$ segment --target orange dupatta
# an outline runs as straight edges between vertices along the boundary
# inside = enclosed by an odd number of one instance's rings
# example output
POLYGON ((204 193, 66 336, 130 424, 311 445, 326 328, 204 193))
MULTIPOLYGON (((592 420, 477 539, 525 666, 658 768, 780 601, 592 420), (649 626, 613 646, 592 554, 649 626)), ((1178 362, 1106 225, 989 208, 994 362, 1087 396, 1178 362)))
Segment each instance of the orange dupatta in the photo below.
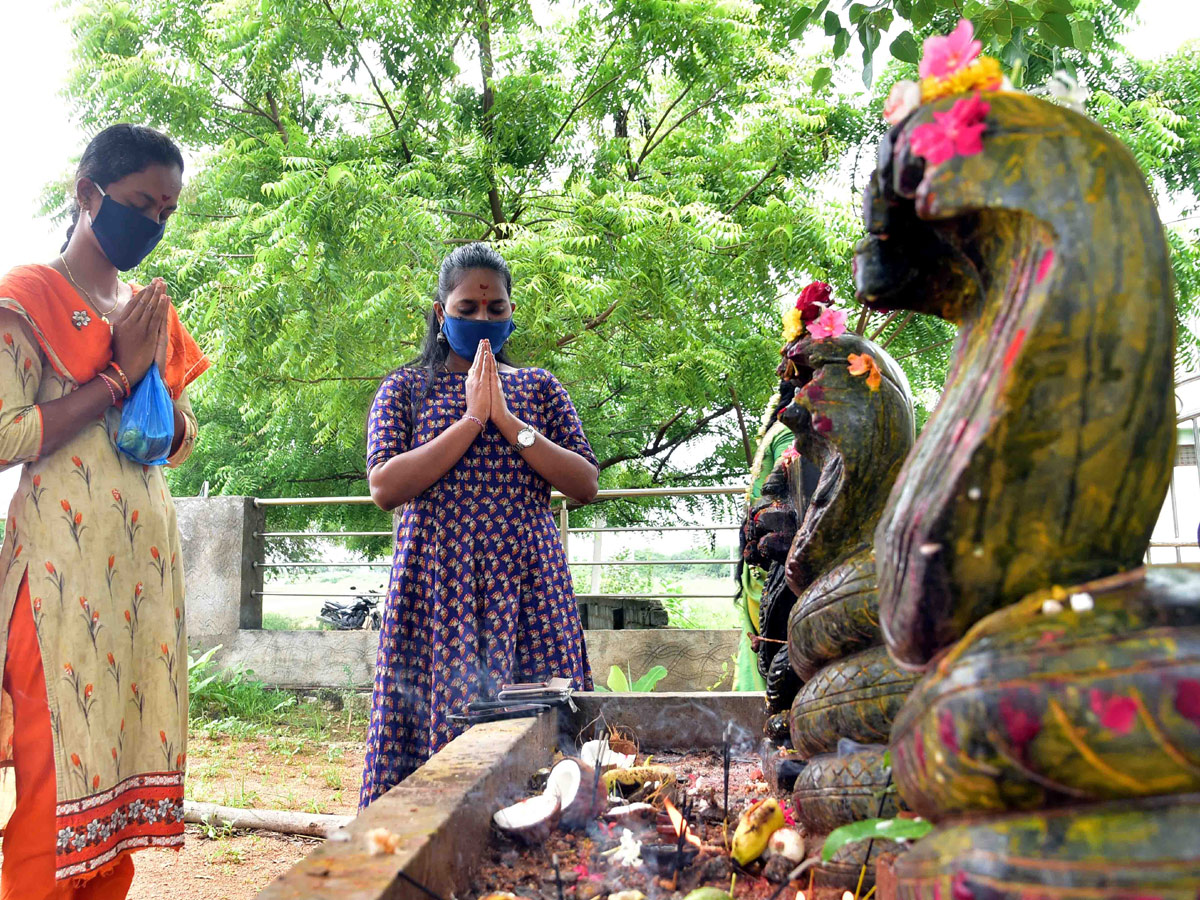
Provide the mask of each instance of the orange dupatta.
MULTIPOLYGON (((0 308, 15 312, 26 322, 56 372, 76 384, 84 384, 98 375, 112 360, 112 331, 95 310, 90 307, 57 270, 45 265, 28 265, 14 268, 0 280, 0 308)), ((209 368, 210 362, 196 342, 184 327, 172 304, 168 313, 168 344, 166 370, 162 377, 173 399, 178 399, 187 386, 209 368)))

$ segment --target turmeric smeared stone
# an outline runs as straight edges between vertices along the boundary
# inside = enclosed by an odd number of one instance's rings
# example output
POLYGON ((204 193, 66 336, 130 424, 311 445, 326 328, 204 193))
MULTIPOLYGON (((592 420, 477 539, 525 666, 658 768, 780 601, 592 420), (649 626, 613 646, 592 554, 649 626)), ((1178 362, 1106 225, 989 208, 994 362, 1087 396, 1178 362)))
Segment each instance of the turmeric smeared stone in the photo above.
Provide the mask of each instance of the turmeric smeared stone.
POLYGON ((766 849, 771 836, 786 825, 784 813, 777 800, 770 798, 754 804, 744 812, 739 822, 731 844, 731 858, 740 865, 745 865, 759 858, 766 849))
POLYGON ((1187 795, 1062 808, 1046 812, 1010 814, 939 827, 897 858, 894 868, 900 897, 916 900, 975 897, 990 900, 1078 900, 1128 900, 1135 897, 1159 900, 1194 900, 1200 890, 1200 795, 1187 795))
POLYGON ((918 686, 898 716, 892 732, 895 778, 901 794, 916 812, 932 820, 958 813, 1028 809, 1080 800, 1103 800, 1200 791, 1200 566, 1150 568, 1066 590, 1040 592, 979 622, 918 686))

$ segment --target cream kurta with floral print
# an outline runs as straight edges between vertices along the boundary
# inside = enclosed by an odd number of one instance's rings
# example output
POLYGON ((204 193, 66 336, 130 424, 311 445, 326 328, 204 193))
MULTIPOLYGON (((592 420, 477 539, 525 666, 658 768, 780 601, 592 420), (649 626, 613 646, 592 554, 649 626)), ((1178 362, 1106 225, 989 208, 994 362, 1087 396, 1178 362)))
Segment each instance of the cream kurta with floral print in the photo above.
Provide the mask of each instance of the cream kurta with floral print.
MULTIPOLYGON (((0 465, 24 464, 9 514, 0 562, 0 655, 7 647, 7 631, 22 577, 27 577, 49 698, 57 779, 58 878, 80 875, 105 866, 124 849, 181 844, 183 775, 186 751, 187 677, 183 576, 175 509, 160 467, 145 467, 128 460, 114 445, 121 412, 113 408, 48 457, 39 457, 42 435, 40 404, 65 396, 78 387, 52 367, 26 321, 13 311, 0 311, 0 465)), ((188 424, 188 435, 173 466, 191 451, 195 420, 185 393, 175 402, 188 424)))

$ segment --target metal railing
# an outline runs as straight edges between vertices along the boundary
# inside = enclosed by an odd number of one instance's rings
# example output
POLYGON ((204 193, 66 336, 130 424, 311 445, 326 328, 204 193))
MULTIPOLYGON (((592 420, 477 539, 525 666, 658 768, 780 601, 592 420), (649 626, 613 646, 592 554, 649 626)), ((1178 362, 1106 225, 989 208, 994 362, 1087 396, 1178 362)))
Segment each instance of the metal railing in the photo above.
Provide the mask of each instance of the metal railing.
MULTIPOLYGON (((684 533, 715 533, 739 530, 738 522, 710 522, 695 524, 614 526, 596 525, 571 528, 569 520, 571 501, 559 492, 552 492, 551 501, 556 507, 560 536, 569 560, 572 535, 684 533)), ((746 487, 742 485, 681 488, 657 488, 600 490, 595 502, 655 498, 731 497, 744 494, 746 487)), ((732 568, 738 564, 738 559, 714 558, 650 560, 594 558, 590 560, 569 561, 570 566, 592 569, 614 567, 683 567, 720 566, 732 568)), ((350 561, 338 562, 263 560, 254 562, 255 567, 271 571, 338 569, 388 570, 392 561, 350 561)), ((681 599, 733 599, 734 591, 731 585, 729 593, 693 593, 689 594, 645 592, 627 594, 577 591, 577 599, 592 601, 615 601, 681 599)), ((290 539, 334 540, 364 537, 386 538, 394 535, 392 530, 364 531, 275 531, 265 530, 254 535, 267 541, 290 539)), ((256 507, 269 508, 303 506, 369 506, 374 504, 369 496, 346 497, 262 498, 254 500, 256 507)), ((252 593, 259 597, 303 597, 322 598, 373 597, 384 596, 386 592, 375 590, 355 590, 351 593, 322 590, 273 589, 266 587, 252 593)))
MULTIPOLYGON (((1195 477, 1196 498, 1200 498, 1200 407, 1179 413, 1176 420, 1176 439, 1174 455, 1172 462, 1170 486, 1164 509, 1169 508, 1171 513, 1172 537, 1166 540, 1152 540, 1146 555, 1147 562, 1162 562, 1161 553, 1156 560, 1154 550, 1173 550, 1174 561, 1178 564, 1185 561, 1183 550, 1196 548, 1197 554, 1189 554, 1192 562, 1200 558, 1200 549, 1195 532, 1190 530, 1193 524, 1200 525, 1200 501, 1189 505, 1189 511, 1193 516, 1187 535, 1182 531, 1180 503, 1181 493, 1192 493, 1181 491, 1180 469, 1193 468, 1195 477), (1178 436, 1181 428, 1190 428, 1192 439, 1192 461, 1180 465, 1178 436)), ((1176 384, 1176 399, 1182 407, 1183 403, 1177 389, 1189 384, 1200 382, 1200 373, 1180 380, 1176 384)), ((1190 479, 1191 475, 1181 476, 1190 479)))

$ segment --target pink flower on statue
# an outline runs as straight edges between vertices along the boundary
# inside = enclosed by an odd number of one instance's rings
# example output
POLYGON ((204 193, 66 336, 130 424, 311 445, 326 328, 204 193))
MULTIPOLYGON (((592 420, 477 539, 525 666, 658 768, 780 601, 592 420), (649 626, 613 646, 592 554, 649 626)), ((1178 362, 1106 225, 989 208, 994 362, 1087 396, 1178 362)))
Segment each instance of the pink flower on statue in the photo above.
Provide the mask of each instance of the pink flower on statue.
POLYGON ((1175 706, 1177 712, 1200 729, 1200 680, 1190 679, 1183 679, 1178 682, 1176 689, 1175 706))
POLYGON ((919 84, 910 80, 901 80, 894 85, 884 106, 883 117, 888 124, 895 125, 907 118, 921 103, 921 89, 919 84))
POLYGON ((1092 710, 1098 717, 1102 726, 1118 734, 1126 734, 1132 730, 1137 714, 1137 706, 1135 701, 1131 698, 1118 695, 1110 695, 1098 689, 1093 689, 1090 696, 1092 710))
POLYGON ((809 335, 818 340, 837 337, 845 333, 847 316, 846 312, 830 308, 826 308, 817 319, 808 324, 809 335))
POLYGON ((1022 754, 1026 747, 1040 732, 1042 723, 1034 715, 1012 701, 1007 696, 1000 700, 999 711, 1009 739, 1022 754))
POLYGON ((960 20, 955 30, 948 37, 934 36, 926 39, 923 45, 924 53, 919 65, 919 73, 922 78, 930 77, 943 78, 953 75, 972 63, 980 55, 982 48, 981 42, 974 39, 973 25, 966 18, 960 20))
POLYGON ((983 149, 982 137, 986 126, 985 118, 991 107, 978 93, 971 97, 958 100, 949 111, 933 113, 934 121, 917 126, 912 132, 911 145, 913 154, 923 157, 928 164, 936 166, 958 156, 971 156, 981 153, 983 149))

